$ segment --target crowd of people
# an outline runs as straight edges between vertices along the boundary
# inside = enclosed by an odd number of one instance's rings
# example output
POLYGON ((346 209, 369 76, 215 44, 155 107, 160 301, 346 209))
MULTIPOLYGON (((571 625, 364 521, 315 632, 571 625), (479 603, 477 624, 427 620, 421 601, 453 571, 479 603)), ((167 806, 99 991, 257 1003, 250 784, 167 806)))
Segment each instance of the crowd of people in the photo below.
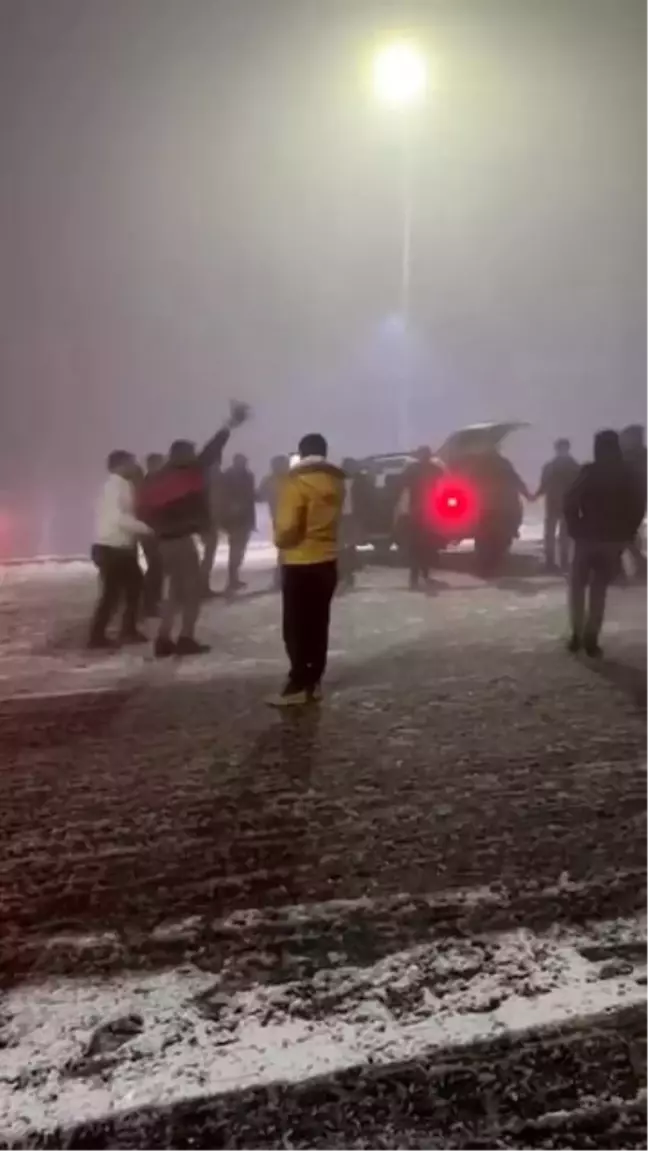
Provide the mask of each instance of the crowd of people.
MULTIPOLYGON (((108 458, 108 475, 98 504, 92 557, 100 576, 100 591, 91 624, 88 646, 98 650, 149 642, 139 625, 143 617, 159 618, 153 651, 158 659, 201 654, 209 649, 194 636, 201 605, 213 592, 210 581, 220 534, 228 536, 227 591, 232 594, 244 587, 241 570, 249 540, 256 527, 256 507, 261 500, 269 507, 278 559, 273 579, 283 598, 283 636, 290 667, 286 687, 269 702, 277 706, 303 705, 319 699, 326 664, 331 603, 337 586, 352 586, 355 577, 358 518, 368 491, 360 468, 350 459, 339 468, 329 462, 327 442, 319 433, 303 437, 294 461, 279 455, 272 460, 269 474, 258 488, 245 455, 235 454, 229 467, 222 469, 223 452, 232 431, 248 419, 247 405, 232 402, 229 419, 199 452, 189 440, 175 440, 167 455, 149 454, 144 470, 130 451, 116 450, 108 458), (115 617, 121 617, 118 640, 107 632, 115 617), (139 566, 139 547, 145 558, 145 571, 139 566)), ((643 428, 633 425, 622 432, 602 431, 595 436, 593 461, 582 466, 575 462, 567 439, 556 440, 554 458, 544 466, 537 492, 531 493, 508 461, 495 452, 489 472, 514 499, 545 499, 544 545, 546 570, 569 572, 570 651, 598 655, 608 586, 620 573, 623 553, 628 549, 638 575, 646 575, 639 533, 646 509, 646 451, 643 428)), ((425 447, 405 473, 394 515, 406 525, 411 588, 429 580, 433 561, 425 493, 440 476, 440 464, 425 447)))

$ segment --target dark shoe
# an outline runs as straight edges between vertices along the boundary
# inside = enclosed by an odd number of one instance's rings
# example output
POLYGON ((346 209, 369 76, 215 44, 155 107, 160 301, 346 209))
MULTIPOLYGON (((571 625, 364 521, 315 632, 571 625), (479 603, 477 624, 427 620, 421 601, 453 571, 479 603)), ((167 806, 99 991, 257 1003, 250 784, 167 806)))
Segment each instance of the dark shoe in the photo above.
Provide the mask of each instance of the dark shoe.
POLYGON ((154 653, 157 658, 167 658, 176 654, 176 645, 171 639, 162 637, 157 639, 154 645, 154 653))
POLYGON ((147 644, 149 641, 147 636, 141 632, 134 630, 136 631, 122 633, 121 638, 121 642, 126 645, 138 645, 147 644))
POLYGON ((88 650, 95 650, 114 651, 118 649, 120 645, 116 640, 106 636, 96 636, 89 639, 87 646, 88 650))
POLYGON ((575 654, 579 652, 582 646, 580 637, 574 633, 570 638, 567 644, 567 651, 573 654, 575 654))
POLYGON ((211 650, 210 645, 202 644, 191 637, 180 637, 175 646, 175 654, 178 656, 189 656, 206 654, 211 650))
POLYGON ((591 658, 599 658, 603 655, 603 651, 595 637, 586 637, 583 644, 586 655, 591 658))

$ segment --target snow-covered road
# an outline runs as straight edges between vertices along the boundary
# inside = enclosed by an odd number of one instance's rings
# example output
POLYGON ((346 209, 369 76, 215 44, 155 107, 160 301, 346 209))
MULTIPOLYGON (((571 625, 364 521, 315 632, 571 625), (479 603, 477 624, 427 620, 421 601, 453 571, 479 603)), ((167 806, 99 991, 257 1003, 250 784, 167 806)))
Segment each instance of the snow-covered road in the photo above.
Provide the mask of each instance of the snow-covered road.
POLYGON ((464 571, 445 571, 433 596, 408 593, 400 570, 364 572, 359 591, 336 601, 328 700, 322 709, 284 719, 267 713, 261 699, 283 670, 278 598, 267 593, 267 572, 251 570, 249 596, 207 605, 201 626, 214 645, 211 655, 162 669, 145 653, 88 658, 79 647, 95 581, 83 566, 65 574, 15 570, 5 576, 0 603, 0 979, 0 1138, 23 1146, 77 1146, 372 1146, 641 1146, 643 1129, 645 789, 645 599, 639 588, 613 591, 607 634, 609 657, 598 667, 566 657, 558 641, 564 624, 565 584, 526 572, 487 585, 464 571))

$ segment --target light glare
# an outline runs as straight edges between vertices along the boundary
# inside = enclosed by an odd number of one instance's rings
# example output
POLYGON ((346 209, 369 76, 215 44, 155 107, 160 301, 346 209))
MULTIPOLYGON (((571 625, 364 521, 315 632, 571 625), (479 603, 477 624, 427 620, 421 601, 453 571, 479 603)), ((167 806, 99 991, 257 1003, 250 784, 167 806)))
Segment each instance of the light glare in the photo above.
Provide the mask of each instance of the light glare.
POLYGON ((373 65, 373 87, 376 98, 382 103, 394 107, 405 107, 421 102, 424 96, 427 85, 427 69, 423 54, 414 44, 403 41, 387 45, 376 54, 373 65))

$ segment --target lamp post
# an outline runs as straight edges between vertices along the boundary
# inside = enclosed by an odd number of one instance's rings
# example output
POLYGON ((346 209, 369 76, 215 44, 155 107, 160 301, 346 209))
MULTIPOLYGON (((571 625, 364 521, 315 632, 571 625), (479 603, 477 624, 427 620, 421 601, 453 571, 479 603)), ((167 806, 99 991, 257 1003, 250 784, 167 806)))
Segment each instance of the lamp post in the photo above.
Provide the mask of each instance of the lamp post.
MULTIPOLYGON (((401 203, 402 207, 399 286, 399 303, 404 342, 407 338, 410 317, 413 217, 413 150, 412 113, 425 99, 428 78, 426 58, 414 42, 399 40, 387 44, 377 51, 373 60, 372 77, 374 98, 383 106, 400 114, 401 121, 401 203)), ((398 426, 399 444, 402 450, 411 449, 410 435, 411 378, 405 362, 398 401, 398 426)))

